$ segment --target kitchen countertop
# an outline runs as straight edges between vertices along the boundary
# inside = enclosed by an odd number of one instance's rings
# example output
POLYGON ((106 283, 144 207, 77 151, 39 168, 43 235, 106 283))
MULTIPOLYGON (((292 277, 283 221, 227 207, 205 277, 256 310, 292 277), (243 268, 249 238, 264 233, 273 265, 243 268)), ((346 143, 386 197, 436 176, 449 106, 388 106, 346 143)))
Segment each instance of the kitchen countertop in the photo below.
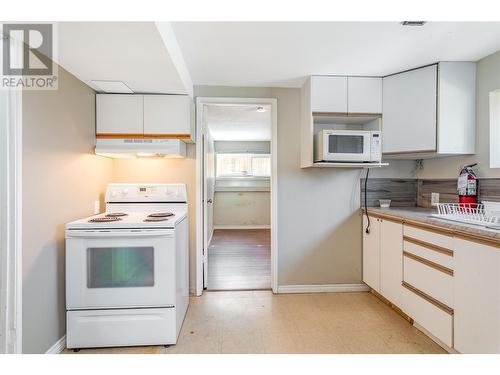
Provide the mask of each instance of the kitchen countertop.
POLYGON ((451 221, 432 217, 431 214, 438 213, 436 209, 417 207, 394 207, 388 208, 372 207, 368 207, 368 213, 375 216, 395 219, 403 223, 412 224, 417 224, 424 228, 437 230, 461 238, 483 242, 489 245, 500 247, 500 230, 491 229, 481 226, 451 221))

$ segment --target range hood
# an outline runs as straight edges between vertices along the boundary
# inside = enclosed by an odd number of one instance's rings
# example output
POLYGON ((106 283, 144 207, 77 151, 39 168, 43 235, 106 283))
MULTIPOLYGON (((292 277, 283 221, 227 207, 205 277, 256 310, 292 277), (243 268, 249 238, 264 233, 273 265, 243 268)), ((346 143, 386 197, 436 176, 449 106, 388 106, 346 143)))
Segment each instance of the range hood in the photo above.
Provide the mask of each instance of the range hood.
POLYGON ((152 139, 134 138, 118 139, 114 138, 106 139, 98 139, 96 141, 95 153, 98 155, 114 158, 158 157, 171 158, 182 158, 186 156, 186 144, 182 141, 178 139, 152 139))

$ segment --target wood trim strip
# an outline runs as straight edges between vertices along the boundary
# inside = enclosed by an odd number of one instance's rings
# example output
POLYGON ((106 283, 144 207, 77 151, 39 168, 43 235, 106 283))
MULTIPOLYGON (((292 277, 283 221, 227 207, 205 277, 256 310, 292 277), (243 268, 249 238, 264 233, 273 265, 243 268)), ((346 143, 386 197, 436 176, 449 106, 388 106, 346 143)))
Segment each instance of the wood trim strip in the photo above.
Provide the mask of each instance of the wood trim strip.
POLYGON ((439 234, 444 235, 449 237, 453 236, 454 232, 453 230, 445 228, 438 227, 430 224, 424 223, 419 222, 407 219, 404 219, 404 224, 412 227, 421 229, 433 232, 439 234))
POLYGON ((370 217, 383 219, 394 222, 399 223, 403 223, 404 221, 405 220, 399 217, 389 215, 385 215, 377 212, 368 212, 368 214, 370 217))
POLYGON ((454 237, 485 245, 494 247, 500 249, 500 237, 496 238, 483 236, 479 234, 469 233, 437 226, 432 224, 425 223, 395 215, 383 214, 376 212, 370 212, 370 208, 368 208, 368 212, 369 216, 374 217, 384 218, 388 220, 392 218, 394 222, 402 223, 409 226, 433 232, 439 234, 451 237, 454 237))
POLYGON ((413 325, 414 321, 410 316, 406 314, 403 310, 376 291, 374 289, 370 288, 370 292, 384 303, 390 307, 396 312, 400 315, 412 325, 413 325))
POLYGON ((190 139, 192 135, 188 134, 144 134, 144 138, 148 138, 167 139, 190 139))
POLYGON ((415 294, 429 302, 448 314, 452 316, 454 315, 454 310, 448 306, 439 301, 422 291, 408 283, 404 281, 402 281, 402 286, 404 287, 415 294))
POLYGON ((100 134, 96 134, 96 138, 101 139, 125 139, 136 138, 140 139, 144 138, 144 134, 137 134, 113 133, 98 133, 100 134))
POLYGON ((498 248, 500 248, 500 238, 496 239, 485 237, 482 236, 469 233, 459 232, 454 232, 454 236, 458 238, 481 244, 498 248))
POLYGON ((406 235, 403 235, 403 240, 425 248, 445 255, 453 257, 454 255, 454 251, 437 245, 436 245, 420 240, 414 238, 406 235))
POLYGON ((382 113, 378 113, 360 112, 348 112, 348 117, 375 117, 382 118, 382 113))
POLYGON ((191 139, 191 134, 134 134, 116 133, 118 134, 110 133, 100 133, 96 134, 96 138, 101 139, 131 139, 129 138, 140 139, 146 138, 153 139, 191 139))
POLYGON ((453 276, 454 275, 454 271, 453 270, 436 263, 431 261, 427 259, 416 255, 410 252, 404 250, 403 252, 403 256, 405 256, 427 266, 432 268, 449 275, 449 276, 453 276))

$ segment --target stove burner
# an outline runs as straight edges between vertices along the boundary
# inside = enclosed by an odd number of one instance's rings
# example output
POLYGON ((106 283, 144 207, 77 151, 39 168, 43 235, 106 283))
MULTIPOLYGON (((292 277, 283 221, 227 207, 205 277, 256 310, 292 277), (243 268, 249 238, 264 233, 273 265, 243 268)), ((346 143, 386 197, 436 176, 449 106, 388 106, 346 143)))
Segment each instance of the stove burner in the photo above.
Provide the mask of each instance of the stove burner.
POLYGON ((147 222, 157 222, 166 221, 169 219, 166 217, 151 217, 149 216, 142 221, 147 222))
POLYGON ((106 217, 100 217, 94 218, 89 220, 89 222, 98 223, 102 223, 113 222, 122 220, 121 218, 117 217, 108 217, 104 216, 106 217))
POLYGON ((105 217, 112 218, 117 217, 121 217, 128 216, 128 214, 127 213, 123 213, 117 212, 119 213, 109 213, 105 215, 105 217))
POLYGON ((174 216, 174 214, 169 212, 164 212, 166 213, 154 213, 147 216, 147 218, 165 218, 169 217, 174 216))

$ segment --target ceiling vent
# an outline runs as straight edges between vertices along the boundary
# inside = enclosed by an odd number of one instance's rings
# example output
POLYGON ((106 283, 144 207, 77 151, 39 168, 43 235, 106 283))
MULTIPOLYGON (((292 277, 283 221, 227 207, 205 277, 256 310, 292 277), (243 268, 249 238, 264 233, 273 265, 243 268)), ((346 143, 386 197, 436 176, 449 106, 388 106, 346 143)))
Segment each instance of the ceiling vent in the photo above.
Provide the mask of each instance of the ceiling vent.
POLYGON ((426 21, 402 21, 401 24, 403 26, 424 26, 426 23, 426 21))

